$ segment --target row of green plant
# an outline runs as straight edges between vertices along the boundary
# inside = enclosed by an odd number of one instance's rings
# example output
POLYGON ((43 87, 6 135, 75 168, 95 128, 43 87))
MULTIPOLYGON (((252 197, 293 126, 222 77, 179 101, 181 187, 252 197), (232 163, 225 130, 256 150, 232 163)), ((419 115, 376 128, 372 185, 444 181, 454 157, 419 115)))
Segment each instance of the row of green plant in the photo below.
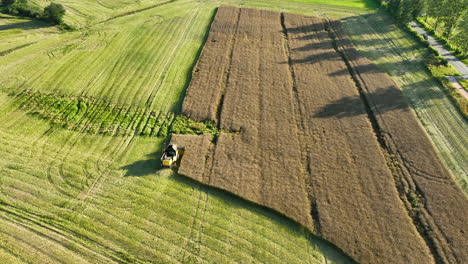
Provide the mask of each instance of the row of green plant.
MULTIPOLYGON (((430 45, 428 41, 408 25, 406 25, 407 31, 412 34, 419 43, 428 48, 428 52, 424 57, 424 61, 428 69, 433 77, 438 80, 440 84, 444 87, 449 96, 452 100, 458 107, 464 116, 468 118, 468 100, 464 96, 460 94, 454 86, 447 80, 446 76, 460 76, 460 73, 451 65, 450 65, 446 59, 442 57, 438 51, 430 45)), ((467 84, 465 82, 461 81, 462 86, 467 84)))
POLYGON ((468 61, 468 0, 391 0, 387 2, 382 2, 382 6, 386 7, 389 12, 394 16, 398 23, 404 25, 413 20, 417 22, 423 27, 441 43, 461 60, 468 61), (431 25, 427 21, 435 22, 431 25))
POLYGON ((45 94, 28 90, 15 94, 10 94, 16 97, 20 109, 27 111, 29 115, 35 116, 48 121, 54 126, 82 132, 94 134, 117 135, 131 135, 165 137, 172 133, 179 134, 202 134, 207 133, 217 136, 220 132, 214 123, 209 121, 203 122, 197 122, 183 115, 179 115, 169 112, 152 110, 133 106, 114 105, 104 100, 100 100, 89 97, 71 97, 60 95, 45 94))
POLYGON ((62 4, 55 3, 51 3, 43 9, 36 5, 30 3, 26 0, 2 0, 2 5, 0 11, 7 14, 24 16, 43 20, 60 25, 65 26, 63 22, 63 18, 65 13, 65 9, 62 4))

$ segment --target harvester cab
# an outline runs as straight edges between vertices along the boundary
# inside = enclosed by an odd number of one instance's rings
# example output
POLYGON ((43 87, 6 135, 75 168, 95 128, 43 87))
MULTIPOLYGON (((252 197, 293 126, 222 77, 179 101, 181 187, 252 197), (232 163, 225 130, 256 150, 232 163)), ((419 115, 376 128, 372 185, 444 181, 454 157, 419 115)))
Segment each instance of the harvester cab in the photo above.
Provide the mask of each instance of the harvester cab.
POLYGON ((161 158, 161 165, 164 167, 170 167, 174 166, 179 159, 181 154, 180 151, 175 144, 169 144, 165 150, 164 149, 163 154, 161 158))

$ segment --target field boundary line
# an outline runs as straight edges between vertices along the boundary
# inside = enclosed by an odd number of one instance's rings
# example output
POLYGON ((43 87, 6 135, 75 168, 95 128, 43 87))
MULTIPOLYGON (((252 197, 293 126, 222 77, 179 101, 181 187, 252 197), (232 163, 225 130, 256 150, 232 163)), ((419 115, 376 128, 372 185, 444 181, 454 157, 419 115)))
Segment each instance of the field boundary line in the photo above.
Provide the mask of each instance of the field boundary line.
MULTIPOLYGON (((298 137, 306 137, 304 131, 306 130, 304 117, 305 115, 300 103, 299 94, 297 83, 296 73, 294 69, 291 55, 292 51, 290 45, 290 38, 285 21, 284 13, 280 12, 280 23, 282 28, 282 32, 284 40, 284 46, 287 57, 287 65, 288 63, 290 81, 292 86, 291 88, 292 96, 291 101, 293 104, 295 115, 294 115, 297 133, 298 137)), ((304 182, 306 191, 310 205, 310 212, 312 223, 314 233, 321 234, 322 228, 320 222, 320 218, 315 197, 312 188, 309 188, 310 184, 307 183, 312 175, 309 160, 310 160, 308 148, 308 144, 303 146, 306 150, 300 150, 301 162, 300 168, 302 179, 304 182)))
POLYGON ((27 47, 36 43, 38 42, 36 41, 37 42, 32 42, 20 45, 3 51, 0 51, 0 57, 7 55, 10 53, 23 48, 27 47))
POLYGON ((171 0, 164 2, 160 3, 150 6, 144 8, 131 11, 121 14, 111 17, 102 21, 98 22, 95 24, 93 25, 105 23, 112 20, 123 17, 128 16, 142 12, 152 9, 168 4, 178 1, 179 0, 171 0))

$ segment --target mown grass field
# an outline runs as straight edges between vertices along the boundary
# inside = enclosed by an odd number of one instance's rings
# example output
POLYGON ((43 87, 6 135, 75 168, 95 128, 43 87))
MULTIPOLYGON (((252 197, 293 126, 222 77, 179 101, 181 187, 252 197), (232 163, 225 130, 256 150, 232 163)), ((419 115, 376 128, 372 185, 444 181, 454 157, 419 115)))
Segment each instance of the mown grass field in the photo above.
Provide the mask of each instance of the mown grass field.
POLYGON ((213 1, 180 0, 161 5, 162 1, 145 1, 129 4, 125 1, 61 1, 67 8, 66 22, 78 27, 78 31, 62 33, 39 22, 2 16, 0 21, 0 142, 0 263, 69 263, 90 262, 94 263, 213 262, 324 263, 345 263, 350 261, 340 251, 278 214, 251 204, 223 192, 207 188, 158 167, 158 157, 166 138, 142 136, 133 133, 117 136, 103 135, 84 129, 95 120, 113 122, 98 111, 88 113, 82 129, 74 130, 60 128, 29 113, 35 109, 18 109, 18 100, 9 93, 31 90, 51 95, 58 94, 78 98, 92 98, 124 107, 136 107, 149 111, 179 112, 189 74, 200 50, 216 7, 222 4, 258 8, 343 19, 352 39, 361 51, 391 74, 401 86, 446 163, 463 186, 467 182, 466 161, 466 121, 461 118, 438 84, 430 78, 421 61, 420 52, 410 37, 394 27, 385 15, 368 8, 364 2, 349 6, 323 5, 316 1, 312 3, 292 2, 284 0, 250 1, 233 0, 213 1), (159 6, 129 15, 108 19, 155 5, 159 6))

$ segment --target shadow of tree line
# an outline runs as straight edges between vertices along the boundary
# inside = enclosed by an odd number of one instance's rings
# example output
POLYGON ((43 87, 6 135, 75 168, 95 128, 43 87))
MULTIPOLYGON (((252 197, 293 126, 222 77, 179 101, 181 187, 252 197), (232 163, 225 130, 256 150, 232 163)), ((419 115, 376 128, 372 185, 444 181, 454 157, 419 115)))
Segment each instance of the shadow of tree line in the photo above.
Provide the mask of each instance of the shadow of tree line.
MULTIPOLYGON (((344 118, 366 114, 364 102, 361 95, 358 94, 354 96, 344 97, 334 101, 321 108, 316 114, 312 115, 313 118, 331 118, 329 117, 344 118)), ((372 101, 372 107, 376 109, 381 113, 389 111, 398 110, 409 111, 409 107, 404 97, 401 96, 401 91, 392 86, 387 88, 378 90, 378 91, 365 94, 366 99, 372 101), (372 100, 377 99, 379 100, 372 100)))
POLYGON ((156 151, 152 153, 146 155, 144 156, 148 158, 146 159, 137 161, 131 164, 130 164, 120 167, 121 170, 126 170, 125 177, 134 176, 144 176, 153 174, 159 170, 164 169, 161 165, 160 159, 162 155, 162 150, 160 151, 156 151))
MULTIPOLYGON (((371 34, 372 38, 361 39, 359 44, 369 47, 376 47, 379 54, 390 54, 395 53, 404 59, 396 62, 385 62, 377 64, 371 63, 359 66, 359 70, 360 74, 372 74, 384 71, 391 76, 402 76, 419 72, 422 70, 427 70, 424 66, 423 57, 419 58, 408 59, 405 55, 406 52, 424 48, 417 42, 408 46, 402 47, 394 43, 396 38, 388 37, 387 34, 394 30, 395 25, 392 24, 393 19, 383 12, 379 11, 374 13, 348 17, 341 19, 341 23, 364 23, 366 21, 377 26, 380 32, 369 32, 356 30, 352 32, 346 32, 350 38, 344 40, 345 45, 352 44, 351 37, 361 34, 371 34)), ((291 60, 291 64, 313 64, 321 61, 338 60, 342 60, 341 56, 335 51, 329 51, 333 46, 333 42, 322 23, 316 23, 308 25, 291 28, 287 28, 287 32, 302 33, 302 36, 296 39, 307 40, 316 40, 316 41, 297 48, 292 49, 293 52, 302 52, 322 50, 321 52, 308 56, 291 60)), ((344 118, 367 113, 363 109, 363 101, 360 95, 358 95, 339 99, 322 108, 322 109, 311 117, 320 118, 333 117, 344 118)), ((377 91, 366 93, 366 98, 370 99, 381 98, 372 102, 379 112, 384 112, 398 109, 409 110, 408 102, 405 96, 401 96, 402 91, 396 87, 388 87, 377 91), (400 99, 406 100, 404 102, 399 102, 400 99)), ((432 83, 435 79, 430 78, 420 81, 414 82, 409 86, 405 86, 404 95, 411 96, 412 101, 415 93, 421 93, 421 87, 432 83)), ((434 104, 427 103, 421 104, 421 101, 428 101, 444 98, 446 95, 442 92, 435 93, 431 93, 415 97, 418 101, 418 108, 428 108, 434 104)), ((334 76, 350 75, 349 69, 346 67, 327 75, 334 76)), ((365 52, 359 51, 359 56, 364 56, 371 60, 374 59, 365 52)))

